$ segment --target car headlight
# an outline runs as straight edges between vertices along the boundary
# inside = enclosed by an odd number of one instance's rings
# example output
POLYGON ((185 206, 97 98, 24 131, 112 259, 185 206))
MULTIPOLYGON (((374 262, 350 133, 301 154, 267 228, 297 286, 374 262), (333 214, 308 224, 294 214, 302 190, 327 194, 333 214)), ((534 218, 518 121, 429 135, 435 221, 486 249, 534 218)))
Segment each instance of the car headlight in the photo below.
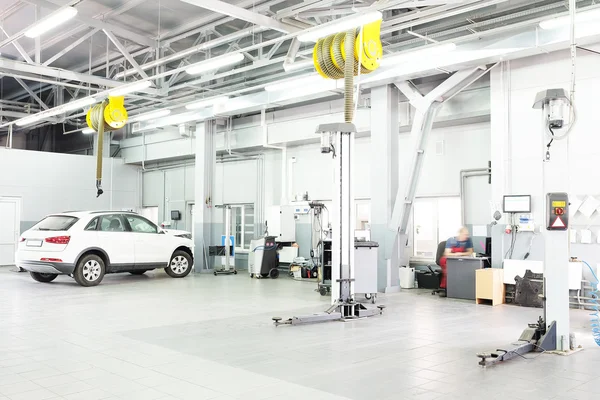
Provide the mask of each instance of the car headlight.
POLYGON ((190 233, 187 233, 183 234, 179 234, 174 236, 188 239, 192 240, 190 239, 192 239, 192 235, 190 233))

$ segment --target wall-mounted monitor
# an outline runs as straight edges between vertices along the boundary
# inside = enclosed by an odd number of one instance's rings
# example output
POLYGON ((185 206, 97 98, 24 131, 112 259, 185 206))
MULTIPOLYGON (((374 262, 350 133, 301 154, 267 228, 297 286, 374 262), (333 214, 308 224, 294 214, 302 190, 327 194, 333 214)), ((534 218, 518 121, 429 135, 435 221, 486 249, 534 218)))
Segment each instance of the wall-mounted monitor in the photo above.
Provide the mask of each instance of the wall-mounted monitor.
POLYGON ((504 213, 531 213, 531 195, 505 195, 503 201, 503 209, 504 213))

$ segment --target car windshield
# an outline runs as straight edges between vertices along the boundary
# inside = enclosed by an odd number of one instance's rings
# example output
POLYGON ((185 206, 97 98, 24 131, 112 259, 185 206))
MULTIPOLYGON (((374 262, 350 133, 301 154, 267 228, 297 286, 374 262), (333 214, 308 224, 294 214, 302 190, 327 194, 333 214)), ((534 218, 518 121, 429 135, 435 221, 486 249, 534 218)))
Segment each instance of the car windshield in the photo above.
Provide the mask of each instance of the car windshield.
POLYGON ((77 222, 78 218, 70 216, 48 216, 37 224, 32 228, 33 230, 48 231, 67 231, 77 222))

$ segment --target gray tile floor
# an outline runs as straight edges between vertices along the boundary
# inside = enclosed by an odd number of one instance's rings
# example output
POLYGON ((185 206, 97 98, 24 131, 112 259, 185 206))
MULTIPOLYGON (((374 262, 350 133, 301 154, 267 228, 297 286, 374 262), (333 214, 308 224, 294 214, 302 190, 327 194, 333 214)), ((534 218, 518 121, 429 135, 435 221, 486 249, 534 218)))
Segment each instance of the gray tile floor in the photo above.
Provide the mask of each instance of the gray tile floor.
POLYGON ((246 276, 191 276, 183 280, 170 279, 163 273, 150 273, 145 276, 108 276, 99 288, 80 288, 69 278, 60 278, 51 284, 38 284, 22 273, 18 274, 0 267, 0 400, 82 399, 178 399, 211 400, 306 399, 323 400, 482 399, 597 399, 600 388, 600 349, 593 344, 586 311, 572 311, 573 329, 586 350, 569 357, 544 354, 535 359, 517 359, 485 370, 477 366, 476 351, 494 349, 517 338, 526 323, 535 321, 540 311, 509 306, 490 307, 436 297, 424 291, 408 291, 381 299, 388 307, 384 316, 348 323, 332 323, 300 327, 272 327, 272 315, 289 316, 323 310, 328 302, 312 291, 314 285, 285 279, 256 281, 246 276))

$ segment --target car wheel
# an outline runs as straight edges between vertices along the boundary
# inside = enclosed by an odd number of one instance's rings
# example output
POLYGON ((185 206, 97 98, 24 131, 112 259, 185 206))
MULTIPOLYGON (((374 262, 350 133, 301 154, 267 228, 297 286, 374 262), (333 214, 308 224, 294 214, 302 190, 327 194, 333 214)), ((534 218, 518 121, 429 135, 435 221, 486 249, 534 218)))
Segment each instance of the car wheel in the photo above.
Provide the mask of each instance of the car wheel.
POLYGON ((191 272, 192 266, 192 260, 191 256, 187 253, 179 250, 174 253, 171 259, 167 268, 165 268, 165 272, 170 276, 174 278, 182 278, 186 276, 191 272))
POLYGON ((57 274, 45 273, 30 272, 31 277, 35 280, 39 282, 46 283, 52 282, 58 276, 57 274))
POLYGON ((81 259, 78 264, 73 275, 76 282, 82 286, 87 287, 96 286, 102 281, 105 274, 105 264, 101 257, 94 254, 90 254, 81 259))
POLYGON ((130 274, 135 275, 142 275, 146 273, 148 271, 146 270, 136 270, 132 271, 129 271, 130 274))

